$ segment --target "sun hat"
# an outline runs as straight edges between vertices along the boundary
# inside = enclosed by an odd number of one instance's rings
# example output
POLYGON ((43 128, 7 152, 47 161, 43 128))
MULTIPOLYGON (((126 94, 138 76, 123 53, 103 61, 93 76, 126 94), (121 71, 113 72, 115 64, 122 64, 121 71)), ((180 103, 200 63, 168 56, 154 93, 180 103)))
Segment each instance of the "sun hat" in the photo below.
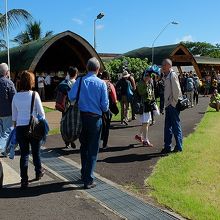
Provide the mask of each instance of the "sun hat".
POLYGON ((159 74, 160 70, 160 68, 156 65, 151 65, 153 66, 148 66, 146 70, 146 72, 155 73, 155 74, 159 74))
POLYGON ((122 76, 124 78, 129 77, 131 75, 126 71, 127 70, 123 71, 122 76))

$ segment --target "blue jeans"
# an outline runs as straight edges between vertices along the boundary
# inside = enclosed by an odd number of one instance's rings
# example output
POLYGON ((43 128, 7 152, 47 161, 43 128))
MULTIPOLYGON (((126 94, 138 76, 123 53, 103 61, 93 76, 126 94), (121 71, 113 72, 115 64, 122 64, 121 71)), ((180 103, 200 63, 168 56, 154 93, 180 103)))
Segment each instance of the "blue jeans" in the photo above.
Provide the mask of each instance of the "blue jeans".
POLYGON ((17 126, 16 129, 16 135, 17 141, 20 147, 20 151, 21 155, 20 160, 20 174, 22 181, 27 181, 28 179, 28 161, 30 152, 29 151, 29 145, 31 145, 32 156, 33 158, 33 163, 35 167, 35 171, 36 175, 39 175, 41 172, 41 168, 40 149, 40 141, 35 139, 30 139, 27 135, 27 131, 28 133, 29 126, 17 126))
POLYGON ((93 173, 96 165, 97 157, 99 149, 99 144, 102 126, 102 117, 97 115, 90 115, 86 113, 82 113, 81 115, 82 123, 82 129, 79 140, 80 140, 81 145, 80 149, 81 159, 81 166, 82 164, 81 172, 82 178, 84 182, 85 186, 93 182, 94 177, 93 173))
POLYGON ((171 105, 169 105, 169 106, 165 108, 165 117, 164 136, 164 148, 168 150, 171 150, 172 140, 172 135, 174 135, 176 141, 176 145, 175 147, 180 151, 182 151, 182 132, 179 115, 180 113, 176 108, 171 105))
POLYGON ((12 117, 10 116, 6 116, 8 117, 0 117, 0 149, 3 153, 5 151, 6 143, 9 136, 11 132, 12 122, 12 117))

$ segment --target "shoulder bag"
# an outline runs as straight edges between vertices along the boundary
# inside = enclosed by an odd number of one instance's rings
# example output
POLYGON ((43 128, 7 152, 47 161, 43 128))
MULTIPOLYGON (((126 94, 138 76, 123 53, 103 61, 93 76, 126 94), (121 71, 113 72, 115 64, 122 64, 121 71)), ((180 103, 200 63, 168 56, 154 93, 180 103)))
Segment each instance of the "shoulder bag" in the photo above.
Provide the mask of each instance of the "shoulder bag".
POLYGON ((29 126, 28 135, 31 139, 32 138, 39 140, 42 140, 45 135, 46 127, 45 129, 45 124, 43 120, 38 120, 35 116, 31 115, 33 114, 33 109, 35 98, 35 91, 33 91, 32 96, 31 104, 30 117, 29 126))
POLYGON ((77 92, 76 100, 74 104, 69 106, 65 113, 64 113, 62 118, 61 120, 60 129, 63 140, 66 142, 72 143, 73 142, 79 138, 81 132, 82 126, 80 111, 79 106, 78 108, 78 103, 80 92, 82 80, 82 76, 80 79, 79 86, 77 92))

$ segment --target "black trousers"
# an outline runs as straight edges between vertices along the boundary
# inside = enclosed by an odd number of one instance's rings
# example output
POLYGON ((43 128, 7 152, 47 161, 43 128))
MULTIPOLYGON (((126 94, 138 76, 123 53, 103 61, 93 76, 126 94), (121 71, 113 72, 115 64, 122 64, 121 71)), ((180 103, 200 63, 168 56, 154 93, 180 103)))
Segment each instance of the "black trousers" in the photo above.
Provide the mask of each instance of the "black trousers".
POLYGON ((105 112, 105 116, 103 116, 102 121, 103 121, 102 123, 102 127, 101 140, 103 140, 103 147, 106 147, 108 142, 109 133, 111 118, 112 118, 112 114, 109 110, 106 114, 105 112))

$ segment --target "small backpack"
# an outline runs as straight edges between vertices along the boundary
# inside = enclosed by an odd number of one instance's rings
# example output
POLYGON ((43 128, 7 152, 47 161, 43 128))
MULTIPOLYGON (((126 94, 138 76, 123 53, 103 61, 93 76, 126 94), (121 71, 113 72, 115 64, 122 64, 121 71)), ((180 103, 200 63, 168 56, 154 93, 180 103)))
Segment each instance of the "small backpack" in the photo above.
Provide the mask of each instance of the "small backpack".
POLYGON ((56 92, 56 96, 55 109, 61 112, 65 112, 68 102, 68 94, 67 94, 68 92, 71 88, 71 82, 69 80, 65 80, 61 82, 57 87, 56 92))
POLYGON ((112 96, 112 91, 110 82, 107 82, 107 88, 109 100, 109 108, 111 112, 115 115, 117 115, 119 112, 117 105, 118 104, 114 102, 112 96))
POLYGON ((188 92, 189 92, 193 91, 194 87, 194 83, 192 78, 188 78, 187 81, 187 88, 186 88, 188 92))

